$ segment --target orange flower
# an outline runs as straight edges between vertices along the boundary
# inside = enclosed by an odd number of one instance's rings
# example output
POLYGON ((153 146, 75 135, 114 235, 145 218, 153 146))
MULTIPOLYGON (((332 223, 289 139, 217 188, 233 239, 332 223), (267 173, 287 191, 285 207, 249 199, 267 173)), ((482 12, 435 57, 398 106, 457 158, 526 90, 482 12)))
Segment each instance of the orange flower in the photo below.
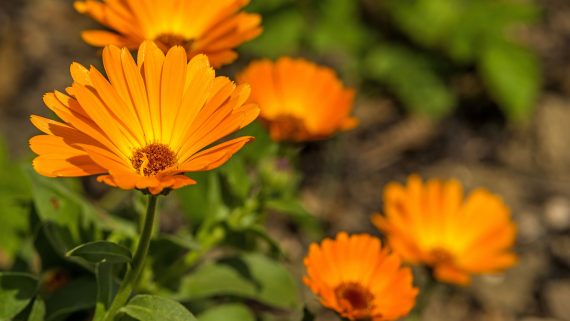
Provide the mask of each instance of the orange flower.
POLYGON ((357 120, 349 116, 354 96, 354 90, 345 88, 331 68, 321 67, 302 59, 293 59, 285 57, 280 59, 275 63, 265 60, 254 62, 238 77, 238 81, 252 84, 252 93, 251 100, 260 104, 262 110, 260 117, 266 123, 273 139, 279 141, 305 141, 323 139, 340 130, 347 130, 357 126, 357 120))
POLYGON ((422 263, 433 268, 434 276, 441 281, 463 285, 469 284, 471 274, 491 273, 501 271, 515 264, 517 259, 511 249, 515 241, 516 229, 511 219, 509 210, 500 198, 483 189, 477 189, 464 200, 462 188, 459 182, 452 180, 444 182, 439 180, 431 180, 424 184, 418 176, 410 176, 406 187, 396 183, 388 184, 384 191, 384 209, 387 216, 373 215, 372 220, 375 226, 386 234, 390 245, 404 260, 415 264, 422 263))
POLYGON ((351 320, 370 320, 375 321, 394 320, 407 315, 414 305, 418 290, 412 286, 412 274, 410 269, 401 267, 401 262, 398 256, 394 254, 390 254, 386 248, 382 248, 380 240, 369 235, 363 234, 350 236, 342 232, 337 235, 336 240, 326 239, 320 245, 312 244, 304 261, 308 274, 304 279, 305 284, 320 298, 323 305, 338 312, 342 316, 351 320))
POLYGON ((197 55, 188 62, 185 50, 179 46, 171 48, 166 55, 152 42, 146 42, 141 45, 136 63, 127 49, 108 46, 103 51, 103 62, 108 80, 94 67, 88 69, 77 63, 71 64, 71 74, 74 82, 67 90, 69 96, 57 91, 44 95, 44 102, 63 122, 32 115, 31 122, 46 135, 33 136, 30 141, 31 149, 39 155, 33 162, 35 170, 42 175, 53 177, 71 177, 101 174, 99 181, 124 189, 142 189, 156 195, 167 189, 174 189, 196 183, 183 173, 210 170, 223 164, 254 137, 240 137, 212 146, 217 141, 252 122, 258 116, 259 110, 255 104, 245 104, 251 90, 248 85, 237 86, 226 77, 216 77, 213 69, 209 66, 207 56, 197 55))
POLYGON ((189 59, 197 54, 202 53, 207 55, 212 65, 217 68, 224 64, 230 63, 238 57, 233 49, 239 45, 258 36, 261 32, 260 22, 262 18, 258 15, 240 12, 241 8, 248 4, 249 0, 217 0, 213 1, 193 0, 125 0, 87 0, 75 2, 75 7, 78 12, 86 14, 114 31, 94 30, 83 31, 82 37, 88 43, 95 46, 113 45, 135 49, 145 40, 153 40, 166 53, 171 46, 179 45, 185 48, 189 59))

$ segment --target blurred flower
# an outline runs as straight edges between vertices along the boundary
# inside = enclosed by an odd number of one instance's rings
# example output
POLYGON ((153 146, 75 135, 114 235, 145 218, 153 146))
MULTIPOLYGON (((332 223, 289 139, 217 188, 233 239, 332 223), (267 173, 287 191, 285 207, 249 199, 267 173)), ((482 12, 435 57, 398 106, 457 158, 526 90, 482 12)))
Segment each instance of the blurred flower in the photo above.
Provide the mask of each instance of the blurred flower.
POLYGON ((260 104, 261 108, 260 118, 265 122, 273 139, 279 141, 306 141, 326 138, 337 131, 351 129, 357 125, 357 120, 349 116, 352 106, 354 95, 354 90, 345 88, 331 68, 321 67, 303 59, 293 59, 284 56, 274 63, 267 60, 256 61, 249 65, 238 78, 239 81, 251 84, 252 88, 251 100, 260 104))
POLYGON ((196 182, 185 176, 183 172, 206 171, 222 165, 248 142, 252 141, 253 137, 240 137, 212 146, 217 141, 252 122, 260 112, 256 104, 245 104, 251 90, 248 85, 237 86, 225 77, 215 77, 215 71, 209 66, 207 57, 199 54, 188 62, 185 50, 178 46, 169 50, 166 56, 153 42, 142 43, 136 63, 127 49, 108 46, 103 51, 103 62, 109 81, 93 66, 89 70, 77 63, 71 64, 71 72, 74 82, 67 91, 71 96, 55 91, 44 96, 44 102, 63 122, 32 115, 31 122, 46 135, 33 136, 30 141, 31 149, 39 155, 33 162, 35 170, 42 175, 53 177, 69 177, 101 174, 99 181, 124 189, 146 189, 153 194, 159 194, 165 189, 175 189, 196 182))
POLYGON ((378 214, 372 216, 373 224, 387 235, 389 245, 406 261, 417 264, 422 263, 431 267, 436 278, 441 281, 463 285, 469 284, 471 274, 477 274, 498 272, 515 264, 517 259, 511 249, 515 241, 516 229, 511 219, 510 212, 500 198, 483 189, 477 189, 464 200, 462 188, 459 182, 452 180, 444 182, 439 180, 430 180, 424 185, 420 177, 410 176, 406 187, 396 183, 388 184, 384 191, 384 206, 386 217, 378 214))
POLYGON ((187 52, 189 59, 197 54, 202 53, 207 55, 212 65, 217 68, 224 64, 230 63, 237 58, 237 54, 233 49, 239 45, 258 36, 261 32, 260 22, 262 18, 258 15, 240 12, 241 8, 248 4, 250 0, 219 0, 213 1, 191 0, 106 0, 102 2, 98 0, 75 1, 75 8, 79 12, 90 16, 113 31, 97 30, 84 31, 82 35, 84 40, 88 43, 95 46, 113 45, 135 49, 145 40, 153 40, 166 53, 171 46, 181 45, 187 52))
POLYGON ((380 240, 369 235, 364 234, 349 236, 343 232, 337 235, 336 240, 326 239, 320 244, 312 244, 304 261, 307 271, 304 281, 315 294, 319 296, 323 305, 338 312, 342 316, 351 320, 370 320, 377 321, 398 319, 408 314, 414 305, 418 290, 412 286, 413 277, 410 269, 402 267, 398 255, 390 254, 386 248, 382 248, 380 240))

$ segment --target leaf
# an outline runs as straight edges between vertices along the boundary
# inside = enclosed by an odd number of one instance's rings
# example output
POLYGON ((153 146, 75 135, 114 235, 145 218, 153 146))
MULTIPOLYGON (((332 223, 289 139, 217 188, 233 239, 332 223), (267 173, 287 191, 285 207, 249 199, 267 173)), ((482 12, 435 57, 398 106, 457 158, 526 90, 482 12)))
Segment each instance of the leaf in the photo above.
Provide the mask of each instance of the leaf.
POLYGON ((406 108, 413 113, 425 115, 435 119, 445 116, 456 105, 456 98, 438 74, 434 63, 425 56, 405 47, 385 45, 373 49, 368 55, 364 63, 364 69, 368 76, 387 85, 392 92, 401 100, 406 108))
POLYGON ((207 174, 203 173, 192 173, 191 177, 201 183, 192 188, 179 189, 175 192, 180 204, 191 223, 195 226, 199 226, 206 219, 229 212, 229 209, 224 205, 220 184, 220 178, 218 172, 208 172, 207 174))
POLYGON ((45 317, 46 309, 44 301, 40 298, 38 298, 40 297, 36 298, 32 307, 32 309, 28 317, 28 321, 44 321, 45 317))
POLYGON ((181 282, 180 293, 176 296, 180 300, 184 300, 188 301, 206 298, 221 295, 232 295, 252 298, 256 296, 256 292, 255 285, 242 277, 235 269, 229 266, 221 264, 213 264, 211 263, 202 265, 192 273, 183 278, 181 282))
POLYGON ((90 309, 95 307, 97 287, 95 279, 82 277, 73 280, 55 292, 48 298, 46 300, 46 321, 62 320, 66 316, 75 312, 90 309))
POLYGON ((107 241, 95 241, 84 244, 78 246, 66 253, 67 256, 73 256, 80 257, 92 263, 106 262, 109 263, 129 263, 132 259, 132 255, 129 249, 121 245, 107 241))
POLYGON ((539 63, 537 57, 530 51, 522 47, 504 42, 495 42, 488 46, 483 54, 480 68, 485 82, 492 95, 503 109, 508 118, 515 121, 521 121, 528 120, 533 110, 541 88, 541 77, 539 63))
POLYGON ((195 317, 181 304, 173 300, 162 297, 150 295, 139 295, 131 299, 127 306, 123 307, 119 311, 139 321, 197 321, 195 317))
POLYGON ((267 201, 265 205, 269 208, 289 215, 293 218, 296 223, 300 225, 302 229, 312 237, 316 238, 320 238, 323 234, 323 230, 318 219, 309 213, 300 202, 299 199, 289 198, 287 199, 271 199, 267 201))
POLYGON ((277 13, 270 16, 270 19, 264 19, 264 31, 259 37, 250 42, 246 43, 241 47, 243 51, 252 53, 259 56, 275 59, 283 55, 290 55, 294 54, 300 49, 303 33, 306 27, 306 23, 303 17, 299 11, 295 9, 282 10, 277 13))
POLYGON ((38 285, 38 281, 34 276, 25 273, 11 272, 0 273, 0 321, 9 321, 27 306, 37 291, 38 285))
POLYGON ((240 304, 227 304, 223 305, 219 305, 209 309, 202 313, 198 317, 198 321, 218 321, 222 320, 227 321, 256 321, 255 317, 249 308, 244 305, 240 304))
POLYGON ((251 253, 243 256, 226 258, 215 264, 209 264, 203 265, 182 280, 180 290, 176 297, 180 300, 188 301, 212 297, 235 296, 245 298, 259 302, 271 307, 292 312, 302 310, 302 304, 299 289, 295 279, 285 267, 278 262, 259 254, 251 253))
POLYGON ((48 178, 40 176, 29 166, 25 168, 32 186, 32 193, 35 208, 39 217, 44 224, 45 231, 48 238, 54 247, 61 255, 80 244, 86 243, 93 240, 103 238, 99 228, 101 218, 97 210, 89 203, 76 193, 62 184, 62 181, 48 178))
POLYGON ((293 310, 298 310, 302 309, 303 304, 300 296, 300 292, 296 280, 286 268, 280 263, 262 255, 256 253, 252 253, 243 256, 239 259, 247 266, 247 274, 257 285, 257 299, 261 302, 276 307, 293 310))
POLYGON ((97 264, 96 272, 97 288, 97 297, 95 315, 92 321, 97 321, 102 319, 110 306, 115 294, 116 290, 115 284, 113 280, 113 263, 102 262, 97 264))

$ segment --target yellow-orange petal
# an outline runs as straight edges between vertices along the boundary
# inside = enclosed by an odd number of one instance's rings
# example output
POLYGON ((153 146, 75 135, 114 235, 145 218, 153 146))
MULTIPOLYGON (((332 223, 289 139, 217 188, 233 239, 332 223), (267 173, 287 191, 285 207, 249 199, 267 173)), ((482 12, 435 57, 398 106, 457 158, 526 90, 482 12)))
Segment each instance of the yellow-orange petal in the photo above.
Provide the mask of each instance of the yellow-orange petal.
POLYGON ((74 81, 70 91, 74 96, 68 96, 58 91, 44 95, 44 102, 62 121, 56 121, 33 115, 30 121, 45 134, 33 137, 30 141, 30 147, 38 156, 34 161, 34 166, 40 174, 48 176, 83 176, 99 174, 98 180, 112 186, 124 189, 142 189, 154 194, 162 193, 166 189, 174 189, 197 183, 182 174, 186 172, 210 170, 222 165, 246 144, 252 141, 253 137, 238 137, 220 144, 216 143, 253 121, 258 115, 258 106, 246 103, 250 92, 247 86, 236 86, 226 77, 216 77, 206 57, 199 55, 188 62, 186 52, 179 47, 172 48, 165 55, 153 42, 146 42, 141 46, 136 63, 127 50, 109 46, 102 50, 106 77, 93 67, 89 70, 74 62, 70 69, 74 81))
POLYGON ((359 234, 350 236, 342 231, 333 239, 325 239, 319 244, 312 243, 304 260, 307 273, 303 280, 306 285, 320 298, 322 304, 350 320, 371 320, 376 321, 395 320, 404 316, 413 308, 418 290, 412 286, 413 277, 410 269, 402 266, 399 258, 382 247, 380 240, 366 234, 359 234))
POLYGON ((269 130, 271 137, 278 141, 309 141, 327 138, 337 132, 351 129, 358 125, 357 120, 350 115, 354 98, 354 91, 345 87, 330 68, 319 66, 303 59, 292 59, 288 57, 279 58, 275 63, 267 60, 253 61, 238 77, 239 81, 251 84, 252 90, 250 101, 258 103, 261 107, 260 117, 269 130))
POLYGON ((391 183, 384 188, 384 208, 385 216, 373 215, 371 219, 374 225, 386 234, 389 244, 405 261, 416 264, 424 264, 432 267, 436 278, 441 281, 463 285, 469 285, 472 275, 500 272, 516 264, 517 258, 512 249, 516 239, 516 229, 511 217, 509 210, 499 197, 483 189, 477 189, 464 199, 461 185, 456 181, 430 180, 424 183, 419 176, 411 175, 406 185, 391 183))
POLYGON ((145 0, 105 1, 91 0, 74 2, 75 9, 79 12, 89 16, 111 30, 89 30, 83 32, 82 37, 89 44, 101 47, 111 45, 136 49, 145 41, 154 41, 165 53, 174 46, 179 46, 183 47, 189 59, 198 54, 204 54, 208 56, 212 65, 216 68, 233 61, 238 56, 234 50, 237 46, 258 36, 262 32, 260 15, 242 12, 242 8, 250 1, 236 0, 219 0, 212 2, 204 2, 200 0, 165 0, 161 1, 145 0))

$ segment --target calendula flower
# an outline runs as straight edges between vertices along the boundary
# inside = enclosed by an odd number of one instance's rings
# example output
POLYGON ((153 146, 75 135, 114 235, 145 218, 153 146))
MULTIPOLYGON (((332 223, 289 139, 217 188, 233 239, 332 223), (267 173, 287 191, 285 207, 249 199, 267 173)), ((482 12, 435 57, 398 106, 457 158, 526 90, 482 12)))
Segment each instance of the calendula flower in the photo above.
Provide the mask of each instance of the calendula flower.
POLYGON ((205 55, 197 55, 188 62, 185 49, 178 46, 171 48, 166 55, 152 42, 146 42, 140 47, 136 63, 127 48, 120 49, 111 45, 103 49, 103 63, 108 79, 92 66, 89 70, 77 63, 71 64, 71 73, 74 83, 67 89, 68 95, 57 91, 45 94, 44 102, 63 122, 32 115, 31 122, 46 135, 33 136, 30 141, 31 149, 39 156, 33 160, 34 170, 43 175, 53 177, 69 177, 98 175, 98 181, 124 189, 142 189, 156 195, 167 189, 176 189, 196 182, 183 174, 189 172, 210 170, 223 164, 254 137, 238 137, 216 145, 212 144, 250 123, 257 117, 259 110, 255 104, 246 103, 250 92, 249 85, 237 86, 226 77, 216 77, 205 55))
POLYGON ((312 244, 304 261, 308 273, 304 278, 305 283, 320 299, 322 304, 326 307, 336 311, 342 316, 351 320, 369 320, 378 321, 398 319, 408 314, 414 305, 418 290, 412 286, 412 274, 410 269, 402 267, 399 257, 381 246, 380 240, 369 235, 363 234, 349 236, 346 232, 340 232, 334 240, 326 239, 320 244, 312 244))
POLYGON ((243 7, 248 4, 249 0, 218 0, 212 1, 190 0, 86 0, 75 2, 75 7, 78 12, 88 15, 112 30, 89 30, 82 33, 83 39, 88 43, 95 46, 113 45, 135 49, 145 40, 152 40, 166 53, 169 48, 178 45, 185 49, 189 58, 201 53, 206 54, 215 68, 233 61, 238 57, 234 48, 241 44, 258 36, 261 32, 260 24, 261 20, 260 15, 240 12, 243 7))
POLYGON ((474 191, 464 199, 461 184, 454 180, 447 181, 431 180, 424 184, 418 176, 410 176, 406 187, 396 183, 388 184, 384 191, 384 209, 386 216, 372 215, 373 224, 387 235, 389 244, 405 261, 417 264, 426 264, 432 268, 435 278, 441 281, 463 285, 470 284, 471 274, 493 273, 501 271, 514 265, 517 260, 516 255, 511 251, 515 240, 516 229, 511 219, 510 212, 500 198, 481 188, 474 191))
POLYGON ((259 103, 261 107, 261 118, 267 126, 273 139, 279 141, 304 141, 317 140, 329 137, 336 132, 351 129, 357 125, 357 120, 349 115, 351 111, 354 97, 354 90, 345 88, 331 68, 319 66, 306 60, 283 57, 274 63, 268 60, 257 61, 250 64, 238 78, 239 82, 251 83, 252 89, 251 101, 259 103))

